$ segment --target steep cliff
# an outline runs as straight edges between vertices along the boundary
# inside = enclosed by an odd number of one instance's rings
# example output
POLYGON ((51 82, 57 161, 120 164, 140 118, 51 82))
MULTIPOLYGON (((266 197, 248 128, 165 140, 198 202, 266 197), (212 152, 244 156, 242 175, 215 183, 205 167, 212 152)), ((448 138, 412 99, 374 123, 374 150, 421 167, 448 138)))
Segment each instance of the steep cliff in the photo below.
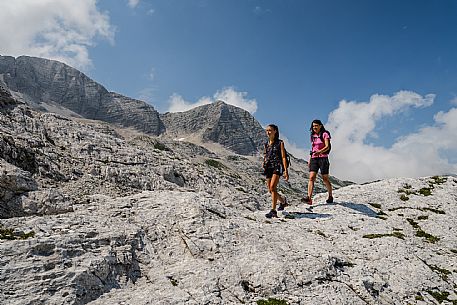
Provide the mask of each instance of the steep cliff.
POLYGON ((158 112, 151 106, 141 101, 110 92, 101 85, 91 79, 81 72, 60 62, 41 58, 22 56, 17 58, 5 56, 0 56, 0 80, 13 94, 16 98, 25 102, 33 107, 42 111, 51 110, 58 113, 60 108, 66 115, 65 108, 85 118, 99 120, 117 124, 127 127, 133 127, 141 131, 154 135, 158 135, 164 130, 160 121, 158 112))

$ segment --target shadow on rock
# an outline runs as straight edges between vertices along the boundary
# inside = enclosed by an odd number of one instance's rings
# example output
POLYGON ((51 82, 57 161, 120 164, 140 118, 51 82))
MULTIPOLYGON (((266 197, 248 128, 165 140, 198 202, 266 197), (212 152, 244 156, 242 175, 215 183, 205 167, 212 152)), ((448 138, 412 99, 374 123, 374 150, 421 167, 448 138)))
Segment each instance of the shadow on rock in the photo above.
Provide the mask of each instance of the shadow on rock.
POLYGON ((369 217, 373 217, 377 218, 378 216, 377 212, 373 210, 369 207, 364 204, 355 203, 351 202, 335 202, 331 203, 327 203, 318 205, 319 206, 334 206, 338 205, 347 208, 351 209, 361 214, 365 214, 369 217))
POLYGON ((316 213, 310 212, 297 212, 299 211, 293 212, 285 212, 284 210, 283 215, 284 217, 288 219, 301 219, 305 218, 310 219, 314 219, 331 218, 332 216, 333 215, 327 214, 316 213))

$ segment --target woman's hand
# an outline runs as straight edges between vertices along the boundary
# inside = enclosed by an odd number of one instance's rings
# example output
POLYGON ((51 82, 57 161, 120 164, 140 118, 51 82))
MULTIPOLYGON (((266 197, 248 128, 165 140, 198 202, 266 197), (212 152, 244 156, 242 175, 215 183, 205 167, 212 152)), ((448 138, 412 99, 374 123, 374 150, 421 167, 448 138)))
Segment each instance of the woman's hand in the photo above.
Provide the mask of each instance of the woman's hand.
POLYGON ((283 176, 286 181, 290 180, 289 179, 288 171, 286 170, 285 169, 283 176))

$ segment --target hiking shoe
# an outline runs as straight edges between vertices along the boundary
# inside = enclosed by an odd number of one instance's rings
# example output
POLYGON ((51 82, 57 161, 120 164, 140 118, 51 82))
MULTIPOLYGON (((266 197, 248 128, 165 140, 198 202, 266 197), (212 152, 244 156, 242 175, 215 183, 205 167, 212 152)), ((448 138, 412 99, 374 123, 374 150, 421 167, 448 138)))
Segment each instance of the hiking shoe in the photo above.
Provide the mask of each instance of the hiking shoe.
POLYGON ((333 203, 333 197, 331 196, 329 196, 326 201, 326 203, 333 203))
POLYGON ((305 197, 301 199, 301 201, 310 205, 312 205, 312 201, 310 197, 309 196, 305 196, 305 197))
POLYGON ((278 217, 277 214, 276 210, 270 210, 270 212, 266 214, 265 215, 266 218, 271 218, 276 217, 276 218, 278 217))
POLYGON ((284 203, 279 203, 278 211, 283 211, 285 208, 286 207, 288 206, 288 202, 286 197, 284 197, 284 203))

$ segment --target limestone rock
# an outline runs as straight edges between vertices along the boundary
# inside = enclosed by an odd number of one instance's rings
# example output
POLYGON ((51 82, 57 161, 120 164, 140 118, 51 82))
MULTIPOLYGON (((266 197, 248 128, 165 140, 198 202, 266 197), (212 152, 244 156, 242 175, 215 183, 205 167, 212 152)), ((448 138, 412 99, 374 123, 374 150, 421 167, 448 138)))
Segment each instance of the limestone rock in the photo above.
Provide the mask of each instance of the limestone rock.
POLYGON ((162 132, 163 127, 160 121, 158 112, 151 106, 144 102, 107 91, 104 87, 92 80, 81 72, 60 62, 41 58, 22 56, 17 58, 6 56, 0 56, 0 78, 10 91, 15 92, 15 97, 40 110, 45 111, 50 109, 54 112, 69 110, 85 118, 99 120, 117 124, 127 127, 134 127, 139 130, 156 136, 162 132))
POLYGON ((227 104, 221 101, 212 104, 200 106, 185 112, 171 113, 167 113, 160 116, 165 126, 166 131, 166 135, 176 138, 186 137, 198 135, 201 140, 205 142, 213 142, 218 143, 238 154, 245 155, 249 155, 257 153, 265 140, 265 132, 261 126, 250 113, 242 109, 227 104))
MULTIPOLYGON (((267 220, 264 215, 272 205, 261 174, 261 155, 244 156, 227 151, 212 151, 191 143, 137 133, 98 121, 70 118, 55 114, 38 112, 18 104, 0 114, 0 180, 2 216, 0 222, 0 304, 91 304, 255 304, 262 300, 274 299, 293 304, 450 304, 455 300, 457 235, 455 226, 457 211, 457 178, 451 176, 393 179, 362 185, 350 185, 333 177, 335 203, 325 204, 326 193, 316 194, 312 209, 300 203, 308 178, 306 161, 294 159, 290 171, 291 185, 280 182, 279 192, 287 196, 291 205, 275 219, 267 220)), ((325 189, 319 179, 315 187, 319 192, 325 189)))

